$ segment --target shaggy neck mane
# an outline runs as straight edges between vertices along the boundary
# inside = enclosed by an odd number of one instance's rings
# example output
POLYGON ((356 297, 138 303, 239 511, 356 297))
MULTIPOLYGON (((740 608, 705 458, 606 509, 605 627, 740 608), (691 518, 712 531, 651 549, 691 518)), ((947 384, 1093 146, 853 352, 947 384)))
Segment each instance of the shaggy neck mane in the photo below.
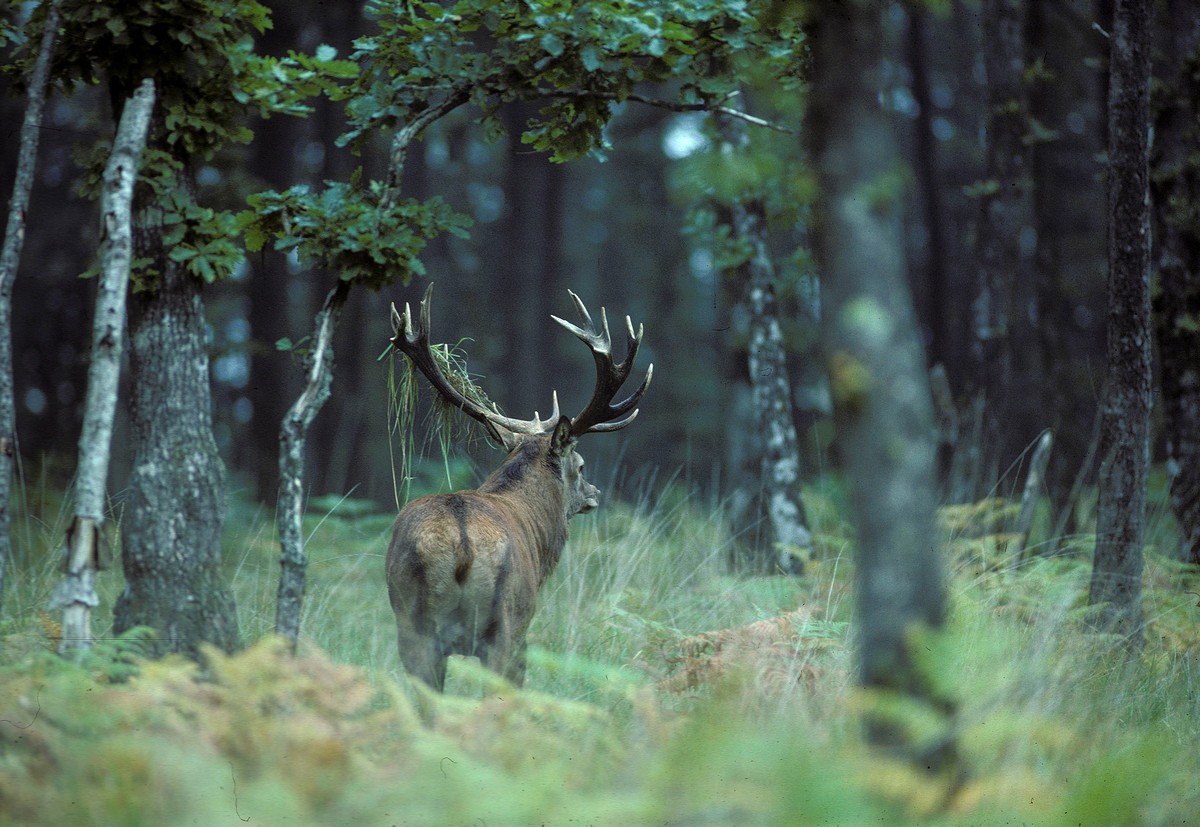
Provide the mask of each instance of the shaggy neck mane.
POLYGON ((517 506, 511 514, 526 530, 534 533, 540 538, 539 549, 543 559, 543 577, 554 569, 567 538, 567 520, 564 513, 564 494, 561 478, 561 462, 549 455, 544 440, 531 440, 520 447, 476 489, 480 493, 501 497, 517 506))

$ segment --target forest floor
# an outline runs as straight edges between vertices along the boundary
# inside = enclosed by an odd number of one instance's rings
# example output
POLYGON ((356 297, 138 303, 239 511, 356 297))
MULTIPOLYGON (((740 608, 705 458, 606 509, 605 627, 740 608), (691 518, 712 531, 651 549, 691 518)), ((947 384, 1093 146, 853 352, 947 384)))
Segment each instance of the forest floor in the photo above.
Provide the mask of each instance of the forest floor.
MULTIPOLYGON (((575 522, 562 565, 544 588, 532 631, 528 686, 517 692, 470 660, 453 658, 445 697, 409 687, 399 667, 381 570, 392 516, 356 500, 316 503, 308 525, 309 583, 299 658, 271 636, 279 562, 270 513, 235 501, 225 531, 245 650, 229 658, 211 651, 205 672, 181 659, 139 661, 138 634, 99 641, 82 666, 52 655, 57 625, 42 610, 57 579, 64 515, 59 494, 36 491, 17 527, 18 546, 0 624, 0 824, 91 825, 818 825, 1180 825, 1200 817, 1200 574, 1168 559, 1175 527, 1162 505, 1155 505, 1145 574, 1146 648, 1129 658, 1114 641, 1087 630, 1091 536, 1072 538, 1056 557, 1034 556, 1014 567, 1002 523, 1012 511, 996 501, 941 510, 951 610, 946 630, 928 640, 926 676, 958 704, 952 723, 964 772, 953 777, 918 771, 863 746, 859 721, 867 699, 853 681, 853 538, 842 492, 831 482, 805 491, 818 549, 805 577, 736 577, 724 572, 729 541, 718 507, 671 485, 635 504, 613 503, 575 522)), ((944 737, 944 720, 921 709, 901 709, 905 724, 917 739, 944 737)), ((104 572, 95 629, 105 638, 121 577, 104 572)))

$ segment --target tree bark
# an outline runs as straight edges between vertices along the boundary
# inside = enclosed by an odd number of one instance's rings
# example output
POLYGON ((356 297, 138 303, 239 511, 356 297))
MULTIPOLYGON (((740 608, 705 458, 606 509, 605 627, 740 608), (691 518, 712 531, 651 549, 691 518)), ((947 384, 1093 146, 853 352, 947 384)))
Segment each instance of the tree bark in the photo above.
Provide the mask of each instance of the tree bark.
POLYGON ((111 442, 121 366, 126 309, 126 301, 132 257, 132 209, 133 191, 154 103, 154 81, 146 80, 124 107, 112 153, 104 174, 101 201, 101 270, 96 303, 85 415, 79 447, 79 462, 75 485, 75 516, 67 532, 66 574, 51 598, 50 609, 63 609, 60 654, 87 650, 91 646, 90 610, 100 602, 95 587, 95 572, 102 567, 103 530, 111 442))
MULTIPOLYGON (((934 697, 914 654, 914 630, 941 625, 945 604, 934 527, 934 429, 931 396, 906 276, 899 215, 900 189, 895 173, 899 161, 895 139, 877 102, 885 57, 881 3, 855 0, 822 11, 813 38, 813 85, 808 122, 821 196, 816 258, 823 272, 823 327, 834 409, 858 532, 857 611, 860 639, 860 679, 866 687, 898 691, 943 711, 947 702, 934 697)), ((954 747, 949 737, 934 744, 914 744, 906 733, 879 715, 868 718, 868 738, 927 767, 942 768, 953 764, 954 747)))
POLYGON ((1030 458, 1029 471, 1026 479, 1014 532, 1018 535, 1017 547, 1012 555, 1012 563, 1014 567, 1023 562, 1026 556, 1037 502, 1043 490, 1043 480, 1053 444, 1053 432, 1047 429, 1039 439, 1030 458))
POLYGON ((1097 620, 1099 628, 1124 636, 1135 648, 1144 641, 1141 593, 1149 439, 1152 347, 1150 301, 1149 117, 1151 2, 1147 0, 1116 0, 1110 50, 1108 199, 1109 217, 1108 333, 1107 338, 1108 381, 1104 403, 1100 448, 1100 482, 1095 553, 1088 604, 1104 606, 1097 620))
POLYGON ((1035 408, 1048 410, 1056 441, 1045 480, 1055 518, 1071 535, 1089 530, 1080 524, 1073 485, 1084 470, 1087 484, 1095 482, 1094 471, 1084 469, 1099 408, 1096 389, 1104 383, 1101 371, 1092 367, 1094 354, 1104 349, 1101 302, 1093 283, 1106 266, 1106 255, 1096 241, 1104 234, 1105 215, 1097 206, 1103 200, 1100 165, 1094 160, 1105 153, 1105 73, 1095 69, 1078 55, 1102 56, 1108 42, 1071 13, 1075 8, 1109 28, 1109 18, 1100 4, 1031 2, 1028 6, 1026 39, 1031 53, 1039 56, 1050 79, 1028 86, 1032 116, 1042 127, 1043 140, 1033 142, 1031 156, 1036 184, 1032 195, 1036 244, 1034 262, 1038 319, 1037 334, 1041 381, 1035 390, 1045 402, 1035 408))
POLYGON ((1151 183, 1154 205, 1155 259, 1162 289, 1157 297, 1155 321, 1160 356, 1163 414, 1168 464, 1172 471, 1171 505, 1182 534, 1180 558, 1200 566, 1200 223, 1200 162, 1194 150, 1200 143, 1200 80, 1193 69, 1200 61, 1200 7, 1186 0, 1169 0, 1158 43, 1162 51, 1162 97, 1157 106, 1151 164, 1151 183))
POLYGON ((525 417, 545 405, 556 356, 554 329, 547 321, 559 296, 556 279, 562 268, 562 212, 566 167, 550 163, 548 154, 532 150, 520 140, 529 119, 536 115, 539 105, 517 101, 500 110, 508 135, 507 166, 503 177, 505 208, 501 229, 505 253, 496 259, 494 280, 505 287, 496 296, 507 304, 503 339, 508 363, 519 366, 520 380, 502 394, 517 416, 525 417))
MULTIPOLYGON (((163 207, 152 202, 139 205, 135 220, 135 257, 146 259, 158 275, 154 286, 131 293, 129 306, 130 380, 130 429, 134 449, 128 498, 123 521, 122 561, 126 584, 114 608, 114 629, 118 634, 136 626, 151 626, 157 633, 156 653, 178 652, 199 660, 202 641, 232 652, 240 643, 235 601, 222 572, 221 531, 226 504, 223 465, 213 436, 211 391, 201 284, 168 256, 164 243, 163 207)), ((192 186, 187 172, 181 172, 178 186, 192 186)), ((161 129, 156 119, 154 134, 161 129)))
POLYGON ((775 271, 766 242, 766 225, 761 201, 735 204, 732 209, 733 232, 751 245, 751 257, 744 265, 748 272, 749 338, 747 352, 753 412, 752 426, 758 436, 759 457, 757 483, 769 528, 754 568, 768 572, 803 573, 804 561, 811 556, 812 540, 800 491, 800 467, 797 434, 792 416, 792 396, 774 286, 775 271))
POLYGON ((306 557, 303 543, 302 524, 304 501, 304 457, 307 434, 313 420, 330 395, 333 365, 332 339, 350 290, 350 283, 340 279, 317 316, 312 350, 308 356, 305 387, 284 418, 280 430, 279 476, 281 480, 277 513, 281 550, 281 576, 277 595, 276 632, 288 639, 294 652, 298 640, 306 582, 306 557))
POLYGON ((929 327, 929 358, 931 363, 945 365, 948 371, 960 368, 955 362, 953 326, 954 310, 947 302, 952 293, 943 195, 945 188, 941 180, 937 140, 933 128, 935 106, 932 98, 928 48, 926 35, 929 12, 918 4, 911 6, 906 55, 912 74, 912 91, 918 110, 914 124, 914 170, 918 179, 920 212, 928 238, 928 245, 925 254, 926 276, 923 291, 925 302, 922 314, 929 327))
POLYGON ((25 221, 36 168, 37 153, 52 55, 60 19, 60 0, 53 0, 48 5, 43 35, 28 88, 26 109, 21 129, 17 169, 10 201, 0 261, 0 607, 3 602, 3 593, 8 564, 11 554, 11 488, 17 447, 12 334, 12 295, 25 237, 25 221))
POLYGON ((1014 299, 1018 281, 1024 281, 1031 262, 1032 247, 1026 240, 1033 228, 1029 148, 1025 139, 1030 129, 1028 98, 1024 84, 1026 3, 1022 0, 986 0, 984 7, 984 38, 989 100, 985 182, 981 199, 978 235, 980 267, 974 312, 974 353, 978 396, 982 396, 983 426, 980 436, 980 468, 974 470, 976 487, 971 498, 983 496, 996 485, 999 473, 1025 444, 1021 434, 1013 434, 1013 375, 1014 299))

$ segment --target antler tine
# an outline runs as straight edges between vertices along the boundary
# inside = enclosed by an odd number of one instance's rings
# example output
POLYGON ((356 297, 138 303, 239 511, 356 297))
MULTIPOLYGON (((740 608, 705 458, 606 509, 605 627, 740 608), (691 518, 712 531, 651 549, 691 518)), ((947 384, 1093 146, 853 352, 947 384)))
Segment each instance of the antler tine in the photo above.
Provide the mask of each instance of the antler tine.
POLYGON ((582 328, 556 316, 552 318, 586 344, 593 353, 597 373, 596 386, 591 399, 581 413, 572 419, 572 432, 576 437, 589 432, 605 432, 617 430, 628 425, 637 415, 636 409, 652 378, 653 364, 649 368, 645 379, 635 392, 620 402, 612 405, 612 400, 632 371, 643 333, 641 324, 635 334, 630 316, 625 316, 628 337, 626 358, 620 363, 614 363, 611 339, 605 308, 601 308, 601 332, 596 331, 590 315, 582 301, 574 292, 569 290, 577 311, 586 328, 582 328))
POLYGON ((392 304, 392 322, 394 335, 391 340, 393 347, 405 354, 444 400, 485 426, 489 435, 497 442, 511 450, 517 443, 516 434, 533 435, 548 432, 560 417, 556 393, 553 400, 553 414, 549 423, 544 423, 535 415, 535 420, 519 420, 506 417, 467 397, 447 378, 433 355, 429 341, 432 282, 426 290, 419 307, 419 325, 413 326, 410 306, 406 303, 402 316, 392 304))

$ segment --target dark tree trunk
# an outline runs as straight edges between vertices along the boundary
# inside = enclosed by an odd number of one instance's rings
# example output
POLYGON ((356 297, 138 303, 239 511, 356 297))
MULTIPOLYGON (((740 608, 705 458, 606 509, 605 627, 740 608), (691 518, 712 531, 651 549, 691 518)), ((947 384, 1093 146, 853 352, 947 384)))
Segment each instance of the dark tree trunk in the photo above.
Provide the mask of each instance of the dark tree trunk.
POLYGON ((1103 202, 1100 165, 1094 160, 1105 152, 1104 74, 1077 57, 1081 54, 1104 58, 1108 43, 1099 33, 1080 23, 1080 19, 1097 20, 1105 28, 1109 18, 1097 4, 1081 0, 1071 3, 1029 3, 1026 36, 1031 58, 1044 66, 1048 77, 1029 86, 1031 113, 1040 127, 1031 149, 1036 186, 1032 195, 1037 244, 1034 258, 1041 381, 1029 391, 1037 394, 1051 414, 1056 443, 1045 480, 1056 521, 1072 533, 1087 530, 1078 525, 1074 484, 1083 470, 1086 483, 1094 482, 1094 470, 1085 468, 1097 414, 1096 389, 1104 383, 1092 354, 1103 349, 1101 299, 1093 285, 1106 263, 1096 239, 1102 236, 1105 217, 1097 205, 1103 202))
POLYGON ((46 90, 59 19, 59 2, 55 0, 48 6, 44 33, 39 48, 28 90, 26 110, 21 128, 17 170, 8 207, 8 214, 0 259, 0 606, 2 602, 8 562, 11 555, 11 518, 10 509, 11 489, 16 451, 16 440, 12 328, 12 293, 24 243, 26 214, 33 184, 46 90))
POLYGON ((119 633, 136 626, 151 626, 158 632, 158 652, 178 652, 197 659, 202 641, 232 652, 240 643, 234 599, 222 572, 221 530, 225 508, 224 468, 213 437, 211 394, 205 320, 200 284, 167 256, 163 243, 162 211, 143 203, 136 213, 134 256, 147 259, 159 275, 153 288, 132 293, 129 304, 131 439, 134 449, 128 499, 122 524, 122 559, 126 585, 114 608, 114 629, 119 633))
MULTIPOLYGON (((246 462, 252 475, 259 500, 269 502, 275 497, 279 483, 278 430, 290 400, 300 391, 290 354, 276 349, 277 341, 295 334, 301 314, 292 312, 298 277, 290 273, 286 255, 268 246, 251 257, 246 289, 251 340, 249 391, 252 406, 246 462)), ((250 166, 270 188, 280 191, 305 178, 297 176, 297 155, 299 147, 310 135, 309 121, 277 116, 265 120, 255 128, 255 139, 251 146, 250 166)), ((263 36, 261 47, 267 54, 283 54, 298 41, 299 35, 289 15, 275 15, 275 26, 263 36)))
POLYGON ((1154 199, 1156 260, 1162 289, 1157 297, 1156 328, 1161 364, 1161 384, 1167 455, 1172 472, 1171 506, 1182 533, 1181 559, 1200 565, 1200 326, 1200 223, 1200 161, 1194 149, 1200 145, 1200 79, 1194 70, 1200 63, 1200 7, 1190 0, 1171 0, 1166 5, 1166 17, 1159 29, 1163 56, 1161 98, 1157 103, 1151 185, 1154 199))
POLYGON ((986 0, 984 7, 984 51, 989 92, 986 149, 986 167, 978 230, 980 269, 974 312, 974 341, 977 394, 982 396, 981 468, 977 469, 975 497, 982 496, 995 487, 999 475, 1023 447, 1027 436, 1012 430, 1021 423, 1014 415, 1013 389, 1014 301, 1018 282, 1024 282, 1031 261, 1032 213, 1030 163, 1026 137, 1031 129, 1023 74, 1026 65, 1025 44, 1026 3, 1022 0, 986 0))
POLYGON ((1101 628, 1122 635, 1138 646, 1143 640, 1141 584, 1149 446, 1152 347, 1150 305, 1149 117, 1151 0, 1118 0, 1115 6, 1110 55, 1108 205, 1109 209, 1108 370, 1100 444, 1101 463, 1096 546, 1088 604, 1106 604, 1098 622, 1101 628))
POLYGON ((503 247, 492 256, 496 299, 509 308, 509 321, 504 326, 508 362, 522 379, 500 397, 511 409, 510 415, 525 418, 538 409, 544 414, 549 403, 550 383, 548 377, 554 374, 555 354, 559 351, 549 317, 566 295, 559 295, 558 276, 562 259, 562 203, 566 170, 562 165, 551 164, 547 154, 535 151, 519 140, 529 118, 536 113, 538 105, 515 102, 501 112, 509 137, 508 165, 504 178, 505 214, 503 218, 503 247))
POLYGON ((918 180, 921 217, 928 239, 926 258, 923 314, 929 326, 929 359, 931 363, 947 365, 956 371, 952 326, 954 312, 947 302, 951 293, 947 262, 948 258, 941 177, 938 163, 937 142, 933 129, 934 105, 931 93, 926 40, 928 12, 914 4, 908 35, 907 58, 912 74, 913 95, 918 108, 915 124, 915 170, 918 180))
MULTIPOLYGON (((817 249, 824 291, 823 312, 827 366, 858 536, 857 585, 861 680, 866 687, 898 691, 943 710, 947 704, 934 697, 914 657, 914 630, 941 625, 945 600, 934 527, 934 454, 932 401, 905 271, 899 215, 900 190, 892 179, 899 160, 895 139, 877 102, 884 66, 883 3, 857 0, 823 10, 813 37, 813 86, 808 125, 822 197, 817 249)), ((927 767, 944 768, 953 762, 953 741, 947 738, 930 747, 920 745, 881 716, 871 715, 867 734, 878 744, 895 749, 927 767)))

